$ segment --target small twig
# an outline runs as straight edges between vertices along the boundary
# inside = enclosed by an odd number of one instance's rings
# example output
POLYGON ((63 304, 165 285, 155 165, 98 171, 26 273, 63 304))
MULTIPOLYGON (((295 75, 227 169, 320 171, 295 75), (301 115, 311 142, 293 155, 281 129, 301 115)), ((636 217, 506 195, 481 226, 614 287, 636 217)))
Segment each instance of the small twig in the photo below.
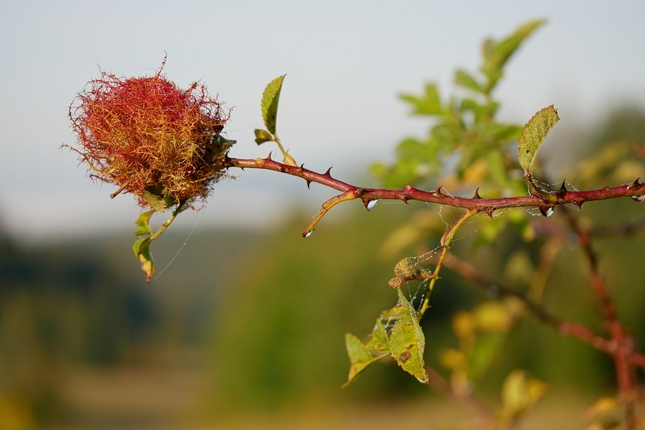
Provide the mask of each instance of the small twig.
POLYGON ((569 212, 565 212, 564 215, 570 227, 576 234, 589 264, 592 289, 598 298, 605 318, 605 323, 614 345, 611 355, 614 361, 619 392, 625 404, 625 420, 628 429, 636 428, 637 422, 635 411, 636 396, 634 379, 635 375, 634 366, 631 358, 634 353, 634 343, 619 318, 615 304, 606 287, 605 280, 599 266, 597 255, 592 246, 592 235, 590 231, 584 228, 578 220, 569 212))
MULTIPOLYGON (((489 292, 493 291, 500 296, 507 296, 516 298, 522 302, 530 313, 539 320, 555 328, 561 336, 573 336, 596 349, 611 355, 615 353, 616 345, 611 339, 607 339, 596 334, 587 327, 579 323, 569 322, 559 318, 546 311, 540 304, 532 300, 521 292, 489 279, 473 266, 450 252, 444 259, 444 265, 489 292)), ((633 352, 628 358, 632 364, 641 368, 645 369, 645 356, 637 353, 633 352)))
MULTIPOLYGON (((478 212, 477 210, 469 210, 460 217, 447 228, 442 237, 440 244, 442 248, 441 252, 429 283, 428 290, 429 292, 433 291, 434 286, 439 277, 439 273, 443 265, 444 260, 449 254, 449 250, 452 244, 453 239, 456 232, 463 224, 466 221, 478 212)), ((428 292, 418 313, 419 318, 422 318, 425 312, 429 307, 430 294, 428 292)))
POLYGON ((645 218, 629 223, 624 223, 607 226, 592 226, 591 233, 593 237, 624 237, 639 233, 641 231, 645 230, 645 218))
POLYGON ((117 196, 124 190, 125 190, 130 182, 130 180, 126 180, 121 186, 121 187, 111 194, 110 193, 110 198, 113 199, 117 196))
POLYGON ((185 210, 187 205, 186 201, 184 201, 179 203, 173 211, 171 215, 159 228, 154 234, 150 235, 150 240, 151 242, 161 235, 173 222, 176 219, 177 215, 185 210))

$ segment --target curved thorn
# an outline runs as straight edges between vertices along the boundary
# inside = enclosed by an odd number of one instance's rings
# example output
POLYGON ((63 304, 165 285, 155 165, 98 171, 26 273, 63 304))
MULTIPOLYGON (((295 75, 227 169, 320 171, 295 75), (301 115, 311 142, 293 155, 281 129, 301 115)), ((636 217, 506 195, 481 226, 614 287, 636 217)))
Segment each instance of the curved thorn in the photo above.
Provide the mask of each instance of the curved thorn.
POLYGON ((568 191, 568 190, 565 184, 567 180, 563 180, 563 181, 560 188, 559 189, 556 193, 556 196, 560 198, 564 197, 568 191))
POLYGON ((638 177, 626 188, 631 189, 639 188, 642 184, 639 182, 640 178, 641 177, 638 177))
POLYGON ((444 186, 440 186, 434 191, 433 195, 440 198, 445 196, 442 192, 441 190, 443 187, 444 186))
POLYGON ((311 180, 306 180, 306 184, 308 189, 310 189, 310 186, 312 182, 311 180))
POLYGON ((491 218, 493 218, 493 212, 497 209, 494 207, 488 207, 484 209, 485 213, 491 218))
POLYGON ((483 198, 479 195, 479 191, 480 187, 477 187, 474 194, 473 199, 479 199, 483 198))
POLYGON ((332 166, 328 168, 324 175, 325 176, 329 177, 330 179, 331 177, 330 173, 332 168, 334 167, 332 166))
POLYGON ((572 202, 580 211, 582 210, 582 206, 586 201, 587 200, 580 198, 576 198, 578 199, 574 199, 572 202))

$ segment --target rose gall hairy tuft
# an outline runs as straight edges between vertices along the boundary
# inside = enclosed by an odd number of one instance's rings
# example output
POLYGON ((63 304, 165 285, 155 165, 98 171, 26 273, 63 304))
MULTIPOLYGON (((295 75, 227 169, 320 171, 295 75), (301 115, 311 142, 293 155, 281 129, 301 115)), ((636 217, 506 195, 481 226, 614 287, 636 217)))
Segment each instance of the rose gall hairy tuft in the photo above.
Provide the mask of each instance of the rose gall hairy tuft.
POLYGON ((69 147, 80 154, 86 163, 91 177, 119 187, 113 196, 124 191, 134 194, 142 207, 154 206, 150 201, 163 199, 166 206, 189 203, 197 199, 206 199, 215 183, 224 176, 226 153, 233 142, 220 138, 220 134, 229 117, 216 98, 211 98, 203 85, 194 82, 187 90, 182 90, 162 75, 163 64, 155 76, 145 77, 123 78, 103 71, 99 79, 92 80, 70 105, 69 114, 80 148, 69 147))

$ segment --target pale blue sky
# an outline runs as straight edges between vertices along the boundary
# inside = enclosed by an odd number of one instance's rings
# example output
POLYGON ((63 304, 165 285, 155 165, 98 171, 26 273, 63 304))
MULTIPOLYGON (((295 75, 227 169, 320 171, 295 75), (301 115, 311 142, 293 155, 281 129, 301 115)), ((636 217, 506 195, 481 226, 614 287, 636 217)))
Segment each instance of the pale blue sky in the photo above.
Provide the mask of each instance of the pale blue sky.
MULTIPOLYGON (((645 105, 644 1, 603 2, 435 1, 187 1, 35 1, 13 2, 3 0, 0 16, 0 122, 2 155, 0 161, 0 221, 15 234, 29 239, 110 228, 128 232, 138 211, 130 195, 109 200, 112 187, 93 185, 73 154, 58 149, 62 143, 73 143, 66 108, 87 81, 99 75, 99 68, 126 76, 152 74, 167 51, 166 76, 183 87, 198 79, 235 110, 227 128, 229 137, 239 140, 231 155, 243 157, 265 156, 270 149, 253 144, 253 128, 260 126, 259 98, 266 83, 280 74, 288 73, 282 94, 279 127, 281 137, 297 161, 320 171, 335 164, 336 174, 351 180, 363 174, 369 161, 389 158, 397 141, 406 135, 423 133, 428 124, 410 117, 396 94, 419 91, 425 81, 438 80, 445 95, 451 88, 450 77, 457 66, 472 70, 478 64, 480 44, 485 36, 501 37, 526 20, 543 17, 549 20, 528 42, 510 64, 499 91, 503 118, 524 123, 538 109, 555 103, 562 119, 598 116, 604 107, 625 99, 645 105)), ((307 189, 294 178, 279 178, 272 172, 246 172, 237 181, 219 183, 199 224, 269 223, 290 195, 307 189)), ((190 215, 185 222, 194 222, 197 215, 190 215)))

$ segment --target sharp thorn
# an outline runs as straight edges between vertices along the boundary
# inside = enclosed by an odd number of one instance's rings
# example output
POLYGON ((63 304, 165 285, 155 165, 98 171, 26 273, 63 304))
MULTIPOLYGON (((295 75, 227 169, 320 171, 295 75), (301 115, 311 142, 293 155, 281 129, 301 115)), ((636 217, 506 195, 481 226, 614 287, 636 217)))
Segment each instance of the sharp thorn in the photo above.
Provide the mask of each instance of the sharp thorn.
POLYGON ((325 173, 324 176, 330 177, 331 179, 331 177, 330 173, 332 168, 334 167, 332 166, 333 167, 329 167, 325 173))
POLYGON ((306 183, 309 190, 310 188, 310 186, 312 182, 311 180, 306 180, 306 183))
POLYGON ((474 194, 473 199, 481 199, 481 196, 479 194, 479 189, 481 188, 477 187, 474 194))
POLYGON ((640 178, 641 177, 638 177, 626 188, 631 189, 639 188, 642 184, 639 182, 640 178))
POLYGON ((556 196, 560 198, 564 197, 568 191, 568 190, 565 183, 566 183, 566 180, 563 180, 563 181, 560 188, 556 193, 556 196))

